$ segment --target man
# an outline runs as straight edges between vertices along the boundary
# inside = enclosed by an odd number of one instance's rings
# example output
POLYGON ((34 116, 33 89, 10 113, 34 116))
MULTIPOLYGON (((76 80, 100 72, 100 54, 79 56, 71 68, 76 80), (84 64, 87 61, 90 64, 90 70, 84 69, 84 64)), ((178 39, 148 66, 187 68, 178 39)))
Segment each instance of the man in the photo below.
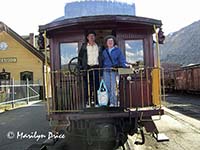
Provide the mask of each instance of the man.
POLYGON ((79 64, 84 76, 83 81, 84 79, 84 96, 87 106, 89 101, 88 101, 90 97, 90 100, 91 104, 97 104, 97 91, 99 87, 99 78, 101 74, 99 70, 100 67, 102 66, 101 63, 102 56, 101 51, 95 41, 96 39, 96 33, 93 31, 91 31, 86 34, 86 43, 83 43, 79 52, 79 56, 78 54, 79 60, 79 64), (88 76, 89 73, 89 78, 88 76), (89 85, 89 87, 87 86, 89 85), (89 84, 88 83, 89 81, 89 84))

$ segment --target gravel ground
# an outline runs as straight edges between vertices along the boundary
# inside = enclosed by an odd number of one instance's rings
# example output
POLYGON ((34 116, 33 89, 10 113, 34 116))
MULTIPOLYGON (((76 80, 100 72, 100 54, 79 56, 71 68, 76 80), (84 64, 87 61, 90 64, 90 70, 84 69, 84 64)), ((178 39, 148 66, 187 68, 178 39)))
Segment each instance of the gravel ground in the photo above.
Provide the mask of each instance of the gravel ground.
POLYGON ((169 141, 162 142, 158 142, 154 139, 152 135, 147 133, 145 135, 146 141, 144 145, 135 145, 133 144, 136 139, 137 139, 137 135, 130 137, 129 138, 128 144, 126 145, 127 149, 132 150, 183 150, 198 150, 200 147, 200 121, 187 116, 183 115, 180 113, 165 108, 166 115, 163 115, 159 121, 155 121, 156 124, 160 133, 164 133, 169 139, 169 141))

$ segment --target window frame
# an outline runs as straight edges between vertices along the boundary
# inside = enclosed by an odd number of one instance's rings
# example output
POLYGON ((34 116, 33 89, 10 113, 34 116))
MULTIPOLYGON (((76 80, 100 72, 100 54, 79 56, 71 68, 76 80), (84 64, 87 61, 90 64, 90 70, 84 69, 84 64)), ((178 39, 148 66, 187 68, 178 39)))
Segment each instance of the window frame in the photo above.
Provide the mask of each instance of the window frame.
MULTIPOLYGON (((145 42, 144 38, 127 38, 129 39, 124 39, 124 54, 126 59, 127 59, 126 52, 127 52, 126 45, 126 41, 142 41, 143 53, 143 64, 145 67, 146 61, 145 57, 146 59, 145 54, 145 43, 143 42, 145 42)), ((131 62, 126 61, 129 63, 131 62)), ((132 62, 131 64, 133 64, 132 62)), ((135 61, 135 63, 136 63, 136 62, 135 61)))
MULTIPOLYGON (((61 55, 61 44, 65 44, 76 43, 77 45, 77 55, 71 58, 70 60, 75 57, 78 57, 79 49, 79 45, 80 47, 79 41, 62 41, 64 42, 59 42, 59 62, 60 70, 66 70, 68 69, 64 67, 63 69, 61 62, 62 64, 61 55)), ((69 64, 64 64, 67 65, 69 64)))

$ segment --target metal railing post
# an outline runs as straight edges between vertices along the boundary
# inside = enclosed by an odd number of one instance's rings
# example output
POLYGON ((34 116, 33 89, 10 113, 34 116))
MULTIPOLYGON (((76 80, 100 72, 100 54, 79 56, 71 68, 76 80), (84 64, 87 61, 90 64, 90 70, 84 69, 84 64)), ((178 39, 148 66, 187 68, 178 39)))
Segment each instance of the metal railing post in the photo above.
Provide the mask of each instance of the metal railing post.
POLYGON ((27 82, 26 83, 27 91, 26 89, 27 93, 27 104, 29 104, 30 97, 29 96, 29 81, 27 77, 27 81, 26 79, 27 82))
POLYGON ((45 82, 45 88, 46 86, 45 90, 46 94, 45 92, 47 103, 47 112, 49 116, 50 112, 50 109, 53 109, 50 106, 49 91, 49 84, 51 87, 51 82, 48 80, 50 80, 49 78, 50 72, 48 67, 48 63, 47 48, 47 42, 46 31, 44 31, 44 43, 45 57, 45 80, 44 78, 45 82))
POLYGON ((14 77, 12 80, 12 101, 11 105, 12 103, 12 108, 14 108, 14 105, 15 95, 14 82, 14 77))

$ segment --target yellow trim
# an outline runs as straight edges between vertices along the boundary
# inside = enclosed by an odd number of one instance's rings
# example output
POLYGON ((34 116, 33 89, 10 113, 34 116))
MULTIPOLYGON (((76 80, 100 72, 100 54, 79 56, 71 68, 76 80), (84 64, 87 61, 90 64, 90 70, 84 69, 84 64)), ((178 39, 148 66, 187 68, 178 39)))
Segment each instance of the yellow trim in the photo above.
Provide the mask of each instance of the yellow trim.
POLYGON ((152 70, 152 90, 153 104, 156 105, 156 106, 161 104, 160 97, 160 69, 158 68, 156 68, 152 70))
POLYGON ((156 25, 152 26, 154 27, 154 29, 156 37, 156 47, 157 63, 157 68, 154 68, 152 71, 152 90, 153 104, 157 106, 157 105, 161 105, 161 84, 160 80, 161 82, 160 73, 160 53, 159 49, 158 34, 156 29, 156 25))
POLYGON ((47 45, 47 41, 45 40, 47 40, 46 35, 46 31, 44 31, 44 41, 45 55, 45 71, 46 77, 45 75, 46 79, 45 78, 46 83, 45 86, 46 84, 46 89, 45 87, 46 91, 46 95, 48 96, 46 96, 47 100, 47 112, 49 116, 50 112, 50 108, 49 93, 49 74, 48 67, 47 52, 47 47, 46 49, 47 45))

